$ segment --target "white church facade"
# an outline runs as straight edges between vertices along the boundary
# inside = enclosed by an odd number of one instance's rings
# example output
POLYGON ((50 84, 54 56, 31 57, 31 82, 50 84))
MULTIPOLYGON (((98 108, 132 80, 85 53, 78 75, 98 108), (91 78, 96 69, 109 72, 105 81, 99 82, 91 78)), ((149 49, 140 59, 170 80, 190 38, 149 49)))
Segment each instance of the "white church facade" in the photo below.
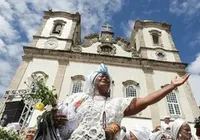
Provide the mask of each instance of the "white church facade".
MULTIPOLYGON (((156 90, 158 90, 167 84, 176 76, 183 76, 187 65, 181 62, 178 51, 175 46, 171 34, 171 26, 167 23, 162 23, 151 21, 144 21, 136 20, 129 41, 121 37, 115 37, 109 25, 103 26, 101 33, 93 33, 87 36, 85 36, 83 42, 81 42, 81 17, 79 13, 72 14, 65 12, 46 11, 42 22, 37 34, 33 36, 33 39, 29 46, 24 46, 24 54, 23 59, 7 91, 17 91, 27 89, 27 85, 23 82, 28 82, 32 74, 42 75, 46 79, 46 83, 49 87, 53 86, 56 90, 55 93, 59 96, 59 101, 63 101, 69 96, 83 91, 85 87, 85 77, 93 71, 97 69, 102 62, 108 66, 109 72, 113 80, 111 98, 122 97, 143 97, 156 90)), ((163 120, 163 116, 171 116, 171 118, 184 118, 190 123, 193 129, 194 119, 200 115, 200 112, 198 108, 189 84, 187 83, 179 87, 156 104, 150 106, 136 115, 123 119, 122 125, 131 128, 131 125, 141 125, 146 126, 152 129, 159 125, 163 120)), ((30 122, 29 125, 33 125, 36 123, 37 111, 33 111, 33 113, 29 118, 30 122)))

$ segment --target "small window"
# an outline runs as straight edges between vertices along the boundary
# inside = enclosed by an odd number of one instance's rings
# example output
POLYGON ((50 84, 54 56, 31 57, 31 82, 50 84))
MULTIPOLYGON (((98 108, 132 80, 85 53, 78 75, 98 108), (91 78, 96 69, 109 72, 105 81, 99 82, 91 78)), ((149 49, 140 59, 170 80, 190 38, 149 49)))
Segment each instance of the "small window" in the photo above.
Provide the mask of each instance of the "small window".
POLYGON ((153 41, 154 45, 159 45, 159 36, 156 34, 152 34, 153 41))
POLYGON ((172 92, 170 93, 166 96, 168 108, 169 109, 169 113, 172 115, 181 115, 181 113, 178 101, 175 93, 172 92))
POLYGON ((83 92, 83 85, 82 81, 75 81, 73 82, 72 93, 76 93, 83 92))
POLYGON ((165 54, 161 52, 157 52, 156 55, 158 60, 159 59, 160 60, 164 60, 165 58, 165 54))
POLYGON ((62 29, 62 24, 61 23, 57 23, 54 27, 53 32, 55 34, 60 34, 62 29))
POLYGON ((76 75, 72 77, 71 76, 72 82, 71 93, 74 94, 74 93, 78 93, 83 92, 84 85, 85 79, 83 75, 76 75))
POLYGON ((126 97, 136 97, 136 90, 134 86, 132 85, 130 85, 126 87, 126 97))
POLYGON ((107 46, 102 46, 101 49, 103 53, 111 53, 112 49, 111 47, 107 46))
POLYGON ((116 54, 116 47, 107 43, 106 43, 99 45, 97 48, 97 52, 100 54, 112 55, 116 54))
POLYGON ((161 36, 161 32, 156 30, 151 30, 150 32, 149 30, 151 37, 152 35, 152 39, 153 45, 161 45, 162 46, 161 36))
POLYGON ((55 20, 54 23, 53 28, 51 34, 61 35, 62 33, 62 29, 63 31, 64 25, 67 23, 65 21, 61 20, 55 20))

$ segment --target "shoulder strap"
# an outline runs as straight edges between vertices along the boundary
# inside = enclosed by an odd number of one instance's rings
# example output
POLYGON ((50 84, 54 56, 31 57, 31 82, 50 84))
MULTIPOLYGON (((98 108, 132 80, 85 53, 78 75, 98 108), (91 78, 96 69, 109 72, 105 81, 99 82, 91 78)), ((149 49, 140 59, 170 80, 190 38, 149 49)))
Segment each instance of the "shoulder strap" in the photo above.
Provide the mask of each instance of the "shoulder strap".
POLYGON ((86 96, 81 98, 77 101, 74 103, 75 111, 76 111, 79 106, 90 97, 87 95, 86 96))

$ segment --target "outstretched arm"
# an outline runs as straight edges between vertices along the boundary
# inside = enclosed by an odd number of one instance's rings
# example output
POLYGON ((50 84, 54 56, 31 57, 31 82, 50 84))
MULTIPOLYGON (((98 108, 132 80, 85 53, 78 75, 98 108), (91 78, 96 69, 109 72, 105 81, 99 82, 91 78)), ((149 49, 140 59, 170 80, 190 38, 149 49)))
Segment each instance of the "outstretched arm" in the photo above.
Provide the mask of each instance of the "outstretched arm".
POLYGON ((185 81, 189 78, 190 74, 185 74, 183 77, 179 78, 175 77, 171 82, 172 83, 163 88, 150 94, 143 98, 134 98, 124 112, 124 116, 128 116, 137 114, 138 113, 144 109, 148 106, 152 104, 157 103, 159 101, 172 91, 177 87, 185 83, 185 81))

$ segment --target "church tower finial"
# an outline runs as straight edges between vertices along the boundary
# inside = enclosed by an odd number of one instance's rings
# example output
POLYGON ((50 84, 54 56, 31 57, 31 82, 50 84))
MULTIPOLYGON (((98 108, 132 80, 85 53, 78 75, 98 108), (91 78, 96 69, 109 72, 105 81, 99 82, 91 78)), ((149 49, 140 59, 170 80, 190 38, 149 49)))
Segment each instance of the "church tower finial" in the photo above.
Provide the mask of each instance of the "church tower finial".
POLYGON ((112 32, 113 27, 111 25, 107 24, 102 26, 102 31, 112 32))

